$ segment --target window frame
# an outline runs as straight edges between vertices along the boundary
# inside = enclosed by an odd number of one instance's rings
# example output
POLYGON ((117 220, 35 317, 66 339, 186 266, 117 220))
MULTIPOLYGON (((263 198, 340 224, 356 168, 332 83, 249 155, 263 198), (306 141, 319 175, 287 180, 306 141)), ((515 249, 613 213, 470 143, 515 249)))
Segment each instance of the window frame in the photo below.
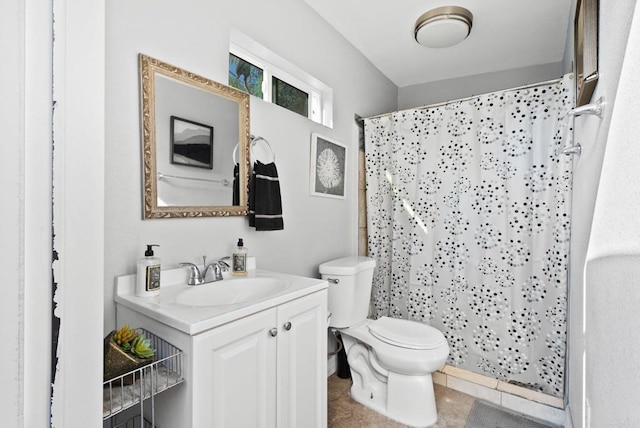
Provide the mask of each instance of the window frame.
POLYGON ((304 90, 299 88, 284 80, 275 75, 272 75, 271 78, 272 98, 271 99, 273 103, 287 109, 302 115, 303 114, 293 109, 278 102, 278 81, 282 84, 286 85, 303 94, 306 95, 306 117, 311 118, 311 114, 312 106, 311 104, 312 94, 304 90))
MULTIPOLYGON (((327 103, 331 102, 331 97, 325 97, 324 93, 327 89, 323 90, 315 87, 281 68, 265 60, 234 43, 230 43, 229 55, 233 55, 262 69, 263 71, 262 94, 262 100, 276 105, 280 105, 273 102, 273 77, 303 92, 307 93, 308 97, 308 109, 307 118, 317 123, 330 127, 332 127, 331 114, 326 107, 331 107, 327 103)), ((297 112, 287 109, 297 114, 297 112)))

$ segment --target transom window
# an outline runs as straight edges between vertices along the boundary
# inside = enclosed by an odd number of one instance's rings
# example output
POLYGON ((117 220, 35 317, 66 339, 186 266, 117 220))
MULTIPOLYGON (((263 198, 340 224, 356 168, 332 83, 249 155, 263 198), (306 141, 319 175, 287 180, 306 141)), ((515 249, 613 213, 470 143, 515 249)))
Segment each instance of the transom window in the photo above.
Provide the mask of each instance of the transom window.
POLYGON ((254 42, 249 40, 246 36, 242 36, 245 45, 255 48, 253 52, 232 42, 230 46, 229 61, 229 85, 262 99, 297 113, 325 126, 332 127, 332 90, 311 76, 254 42), (256 51, 260 52, 264 55, 256 55, 256 51))
POLYGON ((229 55, 229 85, 255 96, 263 99, 263 83, 264 73, 263 69, 231 53, 229 55))

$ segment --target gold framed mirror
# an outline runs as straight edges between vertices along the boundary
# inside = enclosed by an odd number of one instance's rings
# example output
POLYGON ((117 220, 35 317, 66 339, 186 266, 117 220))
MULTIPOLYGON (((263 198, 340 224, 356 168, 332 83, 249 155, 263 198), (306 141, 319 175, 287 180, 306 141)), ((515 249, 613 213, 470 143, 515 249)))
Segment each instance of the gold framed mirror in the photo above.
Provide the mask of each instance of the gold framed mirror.
POLYGON ((139 53, 139 63, 141 98, 141 119, 143 190, 143 219, 168 218, 185 218, 247 215, 250 129, 249 94, 139 53))

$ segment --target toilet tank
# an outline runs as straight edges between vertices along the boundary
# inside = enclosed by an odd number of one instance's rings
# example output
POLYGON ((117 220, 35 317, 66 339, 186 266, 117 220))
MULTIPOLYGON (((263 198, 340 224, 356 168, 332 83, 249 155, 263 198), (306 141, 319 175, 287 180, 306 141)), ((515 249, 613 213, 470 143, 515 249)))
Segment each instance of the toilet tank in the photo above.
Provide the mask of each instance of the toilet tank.
POLYGON ((370 304, 373 275, 376 263, 372 258, 358 256, 342 258, 326 262, 319 266, 320 277, 329 281, 328 296, 328 309, 331 314, 330 327, 343 328, 351 326, 368 317, 370 304))

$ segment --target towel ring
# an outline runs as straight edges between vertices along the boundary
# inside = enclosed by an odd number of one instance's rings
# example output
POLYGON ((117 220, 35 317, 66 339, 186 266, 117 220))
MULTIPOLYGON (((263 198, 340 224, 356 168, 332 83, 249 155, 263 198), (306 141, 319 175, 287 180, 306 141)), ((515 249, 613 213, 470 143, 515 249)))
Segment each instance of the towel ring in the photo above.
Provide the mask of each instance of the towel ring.
MULTIPOLYGON (((257 137, 251 136, 251 141, 250 145, 251 149, 251 155, 254 159, 255 157, 253 154, 253 146, 259 141, 263 141, 268 147, 271 153, 272 157, 272 161, 275 162, 275 153, 270 143, 264 138, 259 136, 257 137)), ((234 164, 238 164, 237 156, 239 145, 239 143, 235 145, 232 155, 232 159, 234 164)))
POLYGON ((237 143, 233 151, 232 156, 233 163, 236 165, 238 164, 237 155, 239 144, 240 143, 237 143))
POLYGON ((255 159, 255 157, 253 153, 253 148, 258 141, 263 141, 268 147, 271 153, 272 157, 272 162, 275 162, 276 158, 275 153, 271 145, 264 137, 259 136, 257 137, 253 137, 251 141, 251 154, 254 159, 255 159))

